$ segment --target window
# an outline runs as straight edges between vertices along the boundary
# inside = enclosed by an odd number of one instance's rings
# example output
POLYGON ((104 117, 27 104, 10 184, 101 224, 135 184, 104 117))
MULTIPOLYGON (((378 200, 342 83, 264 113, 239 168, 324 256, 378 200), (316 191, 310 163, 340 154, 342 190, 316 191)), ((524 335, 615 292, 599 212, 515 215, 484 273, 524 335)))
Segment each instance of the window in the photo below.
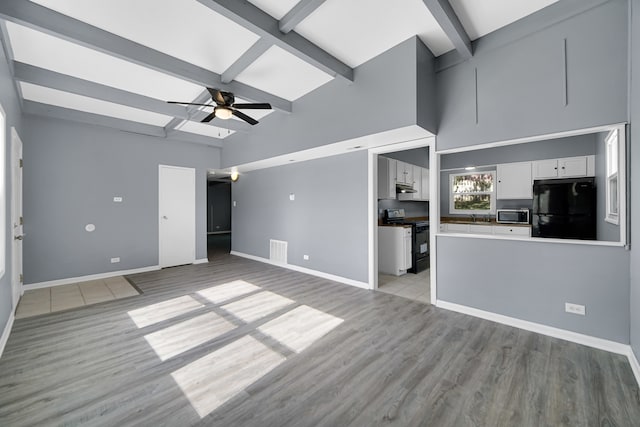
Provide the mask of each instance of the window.
POLYGON ((619 162, 620 158, 619 151, 619 130, 616 129, 609 132, 605 140, 606 150, 606 214, 605 221, 615 224, 619 224, 619 211, 620 207, 619 198, 619 162))
POLYGON ((471 214, 490 214, 495 212, 495 171, 489 171, 487 172, 453 174, 450 175, 450 213, 471 214))

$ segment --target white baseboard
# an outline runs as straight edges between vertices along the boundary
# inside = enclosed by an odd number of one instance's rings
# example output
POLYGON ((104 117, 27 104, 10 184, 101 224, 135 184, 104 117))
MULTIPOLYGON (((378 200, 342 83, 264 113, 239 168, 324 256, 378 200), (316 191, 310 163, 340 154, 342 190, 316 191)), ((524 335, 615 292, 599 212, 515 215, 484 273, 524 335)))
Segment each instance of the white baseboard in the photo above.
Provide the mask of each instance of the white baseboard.
POLYGON ((202 259, 197 259, 193 262, 194 266, 196 264, 202 264, 207 263, 210 261, 206 258, 202 259))
POLYGON ((103 273, 84 276, 61 279, 24 285, 22 289, 26 290, 39 289, 44 288, 64 285, 93 280, 97 280, 117 276, 135 274, 159 270, 160 266, 157 265, 153 266, 127 270, 115 271, 103 273))
POLYGON ((15 318, 14 312, 12 310, 6 324, 1 337, 0 338, 0 359, 2 355, 8 340, 15 318))
POLYGON ((590 336, 566 330, 548 326, 532 322, 510 317, 470 307, 444 301, 437 300, 436 305, 437 307, 461 313, 514 327, 576 343, 629 357, 631 349, 629 345, 590 336))
POLYGON ((638 385, 640 388, 640 364, 635 354, 634 353, 632 348, 630 346, 629 351, 627 357, 628 355, 629 362, 630 364, 638 385))
POLYGON ((237 256, 280 267, 307 274, 327 279, 333 281, 364 289, 371 289, 369 283, 358 281, 335 275, 294 265, 274 262, 268 259, 235 251, 230 251, 231 255, 237 256))

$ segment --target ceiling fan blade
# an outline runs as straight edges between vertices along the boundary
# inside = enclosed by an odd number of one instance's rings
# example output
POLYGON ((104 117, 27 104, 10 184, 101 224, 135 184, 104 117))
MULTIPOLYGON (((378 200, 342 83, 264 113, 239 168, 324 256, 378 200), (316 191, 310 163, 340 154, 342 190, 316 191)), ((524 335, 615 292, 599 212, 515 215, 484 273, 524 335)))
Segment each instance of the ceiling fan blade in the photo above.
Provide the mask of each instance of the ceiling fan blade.
POLYGON ((232 114, 241 119, 252 125, 259 123, 258 121, 243 113, 239 111, 233 109, 232 114))
POLYGON ((233 108, 242 109, 272 109, 271 105, 268 103, 241 103, 239 104, 233 104, 233 108))
POLYGON ((211 121, 212 119, 216 117, 215 112, 215 111, 205 117, 202 121, 201 119, 201 123, 207 123, 211 121))
POLYGON ((209 104, 195 103, 187 102, 169 101, 165 101, 168 103, 173 104, 188 105, 205 106, 209 106, 213 107, 213 105, 209 104))

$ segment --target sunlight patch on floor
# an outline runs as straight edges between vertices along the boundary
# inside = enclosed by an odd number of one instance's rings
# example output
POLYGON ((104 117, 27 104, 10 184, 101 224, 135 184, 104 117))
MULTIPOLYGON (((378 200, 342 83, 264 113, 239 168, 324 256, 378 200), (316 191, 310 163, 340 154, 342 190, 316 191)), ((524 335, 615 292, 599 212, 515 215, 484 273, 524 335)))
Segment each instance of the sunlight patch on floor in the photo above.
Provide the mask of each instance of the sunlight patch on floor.
POLYGON ((268 291, 264 291, 220 307, 243 321, 248 323, 257 320, 275 312, 291 304, 295 303, 295 301, 268 291))
POLYGON ((299 353, 321 338, 343 322, 345 320, 305 305, 302 305, 266 323, 258 328, 259 331, 275 339, 293 351, 299 353))
POLYGON ((205 298, 215 304, 221 303, 246 294, 260 290, 262 289, 243 280, 236 280, 220 285, 211 287, 197 292, 197 294, 205 298))
POLYGON ((138 328, 141 328, 155 324, 181 315, 203 307, 204 305, 200 303, 190 296, 186 295, 137 309, 127 312, 138 328))
POLYGON ((151 346, 162 361, 183 353, 234 329, 236 326, 215 313, 209 312, 158 331, 147 335, 144 337, 151 346))
POLYGON ((245 336, 230 344, 191 363, 173 372, 172 376, 201 418, 207 415, 276 367, 285 360, 285 357, 272 350, 251 336, 245 336))

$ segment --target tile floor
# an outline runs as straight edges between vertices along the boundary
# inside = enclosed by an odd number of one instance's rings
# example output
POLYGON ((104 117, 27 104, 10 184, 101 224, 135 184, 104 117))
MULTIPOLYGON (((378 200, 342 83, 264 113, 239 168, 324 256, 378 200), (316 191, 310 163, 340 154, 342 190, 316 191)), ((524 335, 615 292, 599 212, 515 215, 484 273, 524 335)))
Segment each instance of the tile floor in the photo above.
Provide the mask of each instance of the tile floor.
POLYGON ((26 291, 21 299, 16 312, 16 318, 22 318, 84 306, 121 298, 138 295, 140 293, 122 276, 109 278, 47 288, 30 290, 26 291))
POLYGON ((430 270, 428 269, 416 274, 409 273, 401 276, 396 276, 379 273, 378 282, 378 290, 387 293, 426 303, 430 303, 430 270))

